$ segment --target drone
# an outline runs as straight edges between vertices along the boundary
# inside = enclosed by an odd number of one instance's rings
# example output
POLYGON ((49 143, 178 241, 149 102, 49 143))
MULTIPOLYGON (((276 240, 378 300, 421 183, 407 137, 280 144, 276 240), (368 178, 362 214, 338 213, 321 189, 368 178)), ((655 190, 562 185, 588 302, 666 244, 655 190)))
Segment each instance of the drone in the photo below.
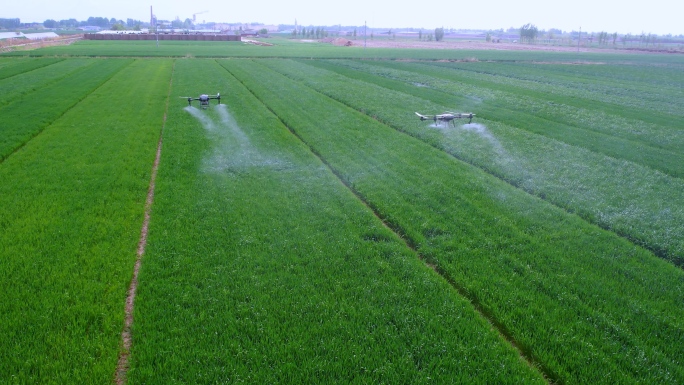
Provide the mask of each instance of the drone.
MULTIPOLYGON (((472 113, 462 113, 446 112, 442 114, 434 115, 423 115, 417 112, 415 113, 419 117, 421 121, 428 120, 432 120, 435 122, 443 122, 447 125, 455 119, 468 118, 470 123, 472 122, 472 118, 476 115, 472 113)), ((455 121, 453 124, 455 125, 455 121)))
POLYGON ((188 102, 190 106, 191 105, 193 100, 196 100, 200 102, 200 106, 202 109, 206 109, 209 105, 209 100, 214 99, 218 100, 218 104, 222 104, 220 102, 220 95, 218 92, 216 95, 212 95, 202 94, 198 97, 197 98, 189 97, 182 96, 181 98, 187 99, 188 102))

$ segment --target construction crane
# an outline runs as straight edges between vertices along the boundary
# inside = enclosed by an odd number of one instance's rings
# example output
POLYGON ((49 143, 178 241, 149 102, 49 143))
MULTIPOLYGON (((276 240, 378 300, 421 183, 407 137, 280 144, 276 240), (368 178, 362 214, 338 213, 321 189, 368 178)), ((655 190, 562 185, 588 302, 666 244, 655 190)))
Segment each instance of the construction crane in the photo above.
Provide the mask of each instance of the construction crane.
POLYGON ((193 15, 193 24, 196 20, 196 15, 197 15, 209 12, 210 11, 206 10, 201 12, 195 13, 193 15))

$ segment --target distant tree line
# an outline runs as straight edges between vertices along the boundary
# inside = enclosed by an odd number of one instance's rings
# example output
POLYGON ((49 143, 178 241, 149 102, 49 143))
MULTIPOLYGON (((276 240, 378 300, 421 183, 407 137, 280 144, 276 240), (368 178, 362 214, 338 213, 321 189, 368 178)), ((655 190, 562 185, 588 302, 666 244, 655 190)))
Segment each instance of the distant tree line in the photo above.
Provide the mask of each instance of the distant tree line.
MULTIPOLYGON (((296 28, 292 30, 292 36, 296 38, 296 37, 307 38, 314 38, 318 39, 325 38, 329 36, 329 32, 322 27, 311 27, 307 29, 306 27, 302 27, 300 30, 296 29, 296 28)), ((353 36, 356 37, 357 32, 354 28, 353 36)))
MULTIPOLYGON (((42 23, 45 28, 55 29, 59 28, 70 29, 87 26, 96 26, 105 29, 139 29, 144 26, 149 26, 149 22, 143 22, 139 20, 130 19, 130 18, 125 21, 113 18, 109 19, 104 17, 89 17, 87 20, 81 21, 72 18, 70 19, 59 20, 50 19, 46 20, 42 23)), ((21 22, 19 18, 14 18, 10 19, 6 18, 0 18, 0 28, 5 29, 16 29, 24 26, 21 22)))
POLYGON ((424 37, 427 41, 432 41, 433 39, 437 41, 442 41, 444 37, 445 33, 444 28, 437 28, 434 30, 434 34, 429 33, 425 35, 424 36, 423 32, 421 28, 418 32, 418 39, 422 41, 424 37))
POLYGON ((0 18, 0 28, 7 29, 15 29, 20 27, 21 23, 19 18, 0 18))

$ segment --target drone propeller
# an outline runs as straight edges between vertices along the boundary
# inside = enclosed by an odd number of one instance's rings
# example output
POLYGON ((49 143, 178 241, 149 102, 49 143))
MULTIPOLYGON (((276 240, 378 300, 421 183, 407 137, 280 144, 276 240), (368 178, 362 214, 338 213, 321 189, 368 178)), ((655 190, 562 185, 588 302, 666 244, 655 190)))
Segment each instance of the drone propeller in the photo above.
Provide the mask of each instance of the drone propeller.
POLYGON ((192 102, 193 98, 191 97, 182 96, 179 98, 187 99, 189 105, 192 105, 192 102))

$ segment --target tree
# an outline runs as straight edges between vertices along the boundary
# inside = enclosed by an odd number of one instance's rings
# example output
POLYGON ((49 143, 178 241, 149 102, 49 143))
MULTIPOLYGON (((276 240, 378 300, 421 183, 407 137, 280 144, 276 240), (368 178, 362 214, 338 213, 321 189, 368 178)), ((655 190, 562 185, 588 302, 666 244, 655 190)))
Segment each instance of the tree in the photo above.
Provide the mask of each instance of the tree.
POLYGON ((422 40, 422 30, 419 30, 419 40, 422 40))
POLYGON ((74 28, 78 27, 79 23, 76 19, 70 18, 72 19, 64 20, 60 20, 59 22, 59 26, 65 28, 74 28))
POLYGON ((486 40, 487 42, 491 42, 492 38, 491 33, 487 32, 486 36, 486 40))
POLYGON ((125 30, 125 26, 124 28, 123 24, 117 23, 110 28, 115 31, 120 31, 125 30))
POLYGON ((435 31, 435 40, 438 41, 442 41, 444 36, 444 29, 442 28, 436 28, 435 31))
POLYGON ((616 32, 615 31, 612 35, 612 39, 614 47, 616 44, 616 42, 618 37, 618 33, 616 32))
POLYGON ((18 28, 22 25, 19 18, 11 18, 13 19, 5 18, 0 18, 0 28, 8 29, 9 30, 18 28))
POLYGON ((538 28, 530 23, 527 23, 521 27, 519 32, 520 34, 520 38, 521 42, 526 42, 531 43, 535 41, 539 33, 539 32, 538 28))
POLYGON ((263 28, 258 31, 258 33, 261 35, 266 35, 268 34, 268 30, 265 28, 263 28))
POLYGON ((43 21, 43 26, 46 28, 57 28, 58 26, 58 25, 57 21, 50 19, 43 21))
POLYGON ((99 17, 89 17, 86 25, 94 26, 98 26, 102 28, 107 28, 109 25, 109 21, 107 18, 99 17))

